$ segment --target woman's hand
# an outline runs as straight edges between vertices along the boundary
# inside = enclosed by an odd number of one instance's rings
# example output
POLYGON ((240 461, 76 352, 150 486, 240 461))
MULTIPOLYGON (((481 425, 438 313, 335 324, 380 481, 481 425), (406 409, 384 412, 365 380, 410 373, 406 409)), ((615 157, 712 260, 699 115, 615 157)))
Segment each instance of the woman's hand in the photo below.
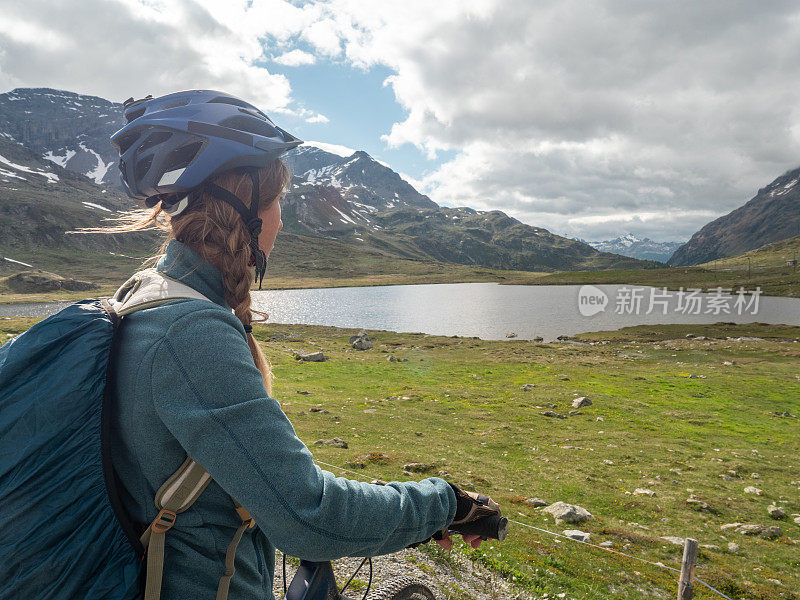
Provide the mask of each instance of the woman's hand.
MULTIPOLYGON (((469 544, 473 548, 478 548, 482 541, 479 536, 475 535, 463 535, 462 537, 465 543, 469 544)), ((453 542, 449 534, 441 539, 435 540, 437 544, 446 550, 451 550, 453 542)))

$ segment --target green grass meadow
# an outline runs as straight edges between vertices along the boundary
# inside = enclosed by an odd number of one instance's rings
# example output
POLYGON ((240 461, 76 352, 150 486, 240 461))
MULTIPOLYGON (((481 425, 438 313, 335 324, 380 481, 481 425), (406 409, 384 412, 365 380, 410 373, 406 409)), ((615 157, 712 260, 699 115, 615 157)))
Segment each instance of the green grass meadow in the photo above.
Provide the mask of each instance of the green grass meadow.
MULTIPOLYGON (((800 418, 800 401, 800 328, 757 324, 737 326, 646 326, 578 336, 589 345, 503 341, 370 331, 374 348, 356 352, 347 342, 353 330, 328 327, 269 324, 253 328, 275 369, 274 393, 299 434, 320 461, 386 480, 409 480, 402 466, 413 461, 432 465, 429 472, 416 478, 442 473, 447 479, 494 496, 510 519, 552 531, 579 529, 591 533, 590 543, 612 542, 612 549, 679 569, 682 550, 660 536, 693 537, 716 548, 701 548, 697 575, 734 599, 800 598, 800 528, 791 515, 800 513, 800 418), (555 525, 553 519, 523 502, 529 496, 581 505, 597 518, 580 525, 555 525), (783 535, 772 540, 725 531, 719 526, 734 522, 779 526, 783 535), (293 351, 323 350, 330 360, 320 363, 295 361, 293 351), (570 416, 572 399, 586 395, 593 404, 570 416), (766 512, 770 503, 786 508, 787 518, 775 521, 766 512), (346 440, 348 449, 313 444, 335 436, 346 440), (694 510, 685 500, 692 495, 711 506, 708 512, 694 510), (763 489, 762 497, 743 493, 747 485, 763 489), (656 496, 632 495, 636 488, 650 488, 656 496), (569 416, 562 420, 541 415, 548 410, 569 416), (738 553, 728 552, 728 541, 740 544, 738 553), (684 338, 687 333, 708 336, 702 340, 684 338), (740 336, 764 338, 760 340, 737 340, 740 336), (389 355, 408 361, 389 362, 389 355)), ((455 548, 488 565, 537 597, 565 593, 567 598, 604 599, 675 598, 678 575, 654 566, 513 524, 506 542, 486 542, 476 551, 455 548)), ((1 318, 0 335, 7 337, 30 326, 36 319, 1 318)), ((695 598, 717 597, 699 586, 695 598)), ((426 551, 444 562, 447 558, 432 546, 426 551)))

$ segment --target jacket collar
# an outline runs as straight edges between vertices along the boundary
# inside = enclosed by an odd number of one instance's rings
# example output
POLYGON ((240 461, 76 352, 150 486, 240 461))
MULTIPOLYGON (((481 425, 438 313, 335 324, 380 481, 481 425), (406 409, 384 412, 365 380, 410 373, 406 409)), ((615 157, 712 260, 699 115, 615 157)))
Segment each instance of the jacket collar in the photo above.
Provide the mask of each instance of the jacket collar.
POLYGON ((221 271, 188 246, 172 238, 168 243, 165 254, 161 256, 156 266, 156 270, 168 276, 181 281, 199 292, 215 303, 225 308, 230 309, 224 297, 224 286, 221 271))

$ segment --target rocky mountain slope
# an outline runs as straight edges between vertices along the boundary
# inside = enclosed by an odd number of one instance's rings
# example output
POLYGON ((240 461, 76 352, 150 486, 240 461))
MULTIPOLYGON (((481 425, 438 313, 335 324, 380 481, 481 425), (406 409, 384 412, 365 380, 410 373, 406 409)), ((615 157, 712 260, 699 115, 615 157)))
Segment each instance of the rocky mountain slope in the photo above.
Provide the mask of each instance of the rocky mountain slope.
POLYGON ((76 228, 106 225, 105 219, 114 217, 134 207, 130 200, 115 188, 97 185, 85 176, 65 169, 42 158, 38 154, 6 137, 0 137, 0 275, 35 268, 54 268, 77 277, 93 281, 117 279, 139 262, 125 256, 129 254, 150 255, 157 246, 155 233, 142 233, 119 235, 95 234, 66 234, 76 228))
MULTIPOLYGON (((521 223, 499 211, 480 212, 467 208, 442 208, 399 176, 394 170, 360 150, 346 158, 307 144, 284 155, 295 176, 284 203, 284 224, 286 233, 350 245, 356 250, 405 259, 446 262, 505 269, 558 270, 621 268, 647 268, 653 264, 595 250, 587 244, 552 234, 546 230, 521 223)), ((40 181, 34 188, 29 180, 22 188, 11 181, 20 169, 0 180, 2 212, 16 211, 14 230, 7 218, 2 245, 45 243, 54 248, 77 243, 64 237, 63 231, 81 225, 95 225, 106 212, 132 206, 119 194, 115 152, 107 138, 123 124, 121 105, 99 98, 44 88, 15 90, 0 95, 0 137, 7 146, 6 153, 17 157, 18 166, 59 176, 60 182, 46 192, 40 181), (18 218, 21 204, 29 211, 46 211, 49 235, 42 234, 43 220, 18 218)))
POLYGON ((800 167, 782 175, 767 186, 759 190, 756 196, 741 207, 724 216, 713 221, 694 234, 688 242, 677 250, 667 263, 673 266, 695 265, 721 258, 734 256, 760 247, 767 244, 795 236, 800 233, 800 167))
POLYGON ((123 126, 122 105, 101 98, 46 88, 21 88, 0 95, 0 134, 19 142, 43 158, 69 170, 83 174, 97 184, 108 184, 119 187, 117 165, 118 155, 109 141, 110 135, 123 126))
POLYGON ((607 252, 644 260, 666 262, 682 244, 681 242, 657 242, 646 237, 641 239, 629 233, 612 240, 587 242, 592 247, 603 252, 607 252))

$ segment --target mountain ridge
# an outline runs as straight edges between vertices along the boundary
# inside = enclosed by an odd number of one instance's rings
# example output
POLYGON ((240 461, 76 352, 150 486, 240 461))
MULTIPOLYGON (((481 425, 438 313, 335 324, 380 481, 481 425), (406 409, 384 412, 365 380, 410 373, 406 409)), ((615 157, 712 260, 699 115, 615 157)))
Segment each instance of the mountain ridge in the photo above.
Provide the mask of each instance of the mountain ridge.
POLYGON ((689 241, 678 249, 668 262, 669 266, 685 266, 701 264, 717 259, 739 255, 767 244, 792 237, 800 234, 800 167, 786 172, 758 191, 756 195, 742 206, 708 223, 691 237, 689 241))
POLYGON ((679 242, 657 242, 646 237, 641 239, 632 234, 628 233, 611 240, 585 242, 597 250, 645 260, 651 260, 665 263, 683 243, 679 242))

